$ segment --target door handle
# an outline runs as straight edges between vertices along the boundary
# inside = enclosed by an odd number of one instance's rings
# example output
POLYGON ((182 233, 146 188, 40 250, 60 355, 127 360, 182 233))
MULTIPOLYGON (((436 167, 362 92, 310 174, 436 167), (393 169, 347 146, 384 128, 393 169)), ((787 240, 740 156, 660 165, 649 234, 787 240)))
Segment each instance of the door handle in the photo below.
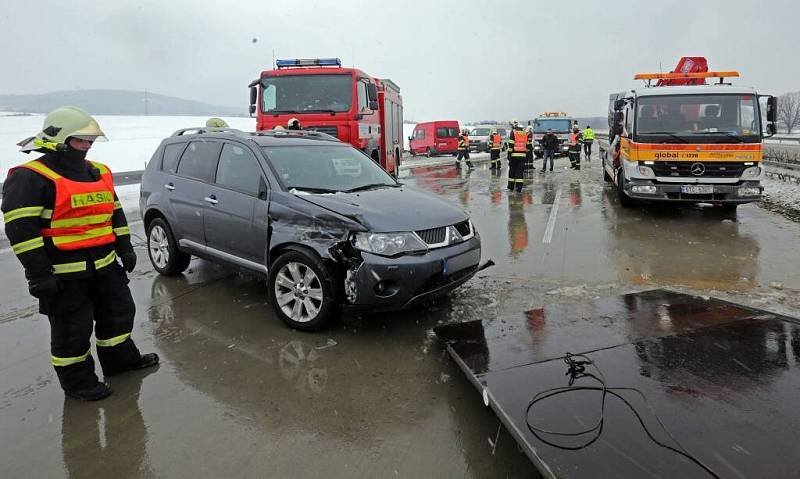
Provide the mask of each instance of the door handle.
POLYGON ((171 182, 167 184, 166 183, 165 188, 170 191, 171 191, 175 189, 175 187, 173 183, 171 182))
POLYGON ((211 204, 217 204, 218 202, 218 201, 215 196, 216 195, 212 195, 204 198, 205 201, 211 204))

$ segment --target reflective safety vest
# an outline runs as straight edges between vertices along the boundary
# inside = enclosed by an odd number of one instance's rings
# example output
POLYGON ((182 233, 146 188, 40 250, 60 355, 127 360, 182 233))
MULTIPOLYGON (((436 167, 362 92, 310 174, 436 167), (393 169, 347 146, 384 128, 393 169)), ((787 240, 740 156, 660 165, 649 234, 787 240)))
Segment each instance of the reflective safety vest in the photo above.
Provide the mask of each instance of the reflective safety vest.
POLYGON ((577 134, 575 133, 570 133, 569 136, 569 143, 572 147, 573 146, 577 145, 577 134))
POLYGON ((501 137, 498 133, 494 133, 491 137, 491 149, 496 150, 500 150, 502 147, 502 139, 501 137))
POLYGON ((458 145, 458 149, 460 150, 464 150, 468 147, 469 143, 469 139, 468 135, 462 135, 460 138, 458 145))
POLYGON ((586 128, 583 132, 583 139, 587 141, 592 141, 595 139, 595 135, 594 131, 590 128, 586 128))
POLYGON ((522 132, 516 131, 518 132, 514 132, 514 153, 526 153, 528 146, 528 135, 526 132, 522 132))
POLYGON ((112 227, 112 218, 115 206, 113 179, 110 170, 104 165, 94 162, 90 163, 100 171, 100 179, 92 182, 80 182, 67 179, 37 160, 18 166, 29 169, 53 181, 55 188, 55 201, 49 228, 43 228, 40 233, 44 237, 50 237, 55 247, 61 250, 75 250, 105 245, 113 243, 117 239, 112 227))

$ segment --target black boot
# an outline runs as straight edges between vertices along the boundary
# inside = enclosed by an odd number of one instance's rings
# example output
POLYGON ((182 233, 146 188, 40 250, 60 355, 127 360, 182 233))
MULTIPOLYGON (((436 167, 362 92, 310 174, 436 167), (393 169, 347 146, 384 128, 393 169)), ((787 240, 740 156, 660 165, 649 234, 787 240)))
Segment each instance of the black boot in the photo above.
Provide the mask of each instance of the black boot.
POLYGON ((514 191, 514 183, 510 181, 509 181, 507 185, 507 189, 510 191, 514 191))
POLYGON ((124 372, 142 369, 155 366, 159 363, 159 356, 155 353, 148 353, 141 356, 139 360, 123 368, 106 370, 104 367, 104 376, 109 377, 114 376, 124 372))
POLYGON ((65 390, 65 395, 71 398, 86 401, 94 401, 101 400, 111 395, 112 391, 108 385, 99 382, 89 388, 78 390, 65 390))

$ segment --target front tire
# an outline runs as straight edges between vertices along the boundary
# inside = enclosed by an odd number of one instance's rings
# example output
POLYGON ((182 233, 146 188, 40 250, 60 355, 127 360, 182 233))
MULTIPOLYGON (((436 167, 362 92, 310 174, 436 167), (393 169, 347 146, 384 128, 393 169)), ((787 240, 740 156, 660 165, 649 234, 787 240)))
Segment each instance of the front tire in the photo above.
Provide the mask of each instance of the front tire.
POLYGON ((180 251, 178 247, 172 231, 167 222, 161 218, 156 218, 149 224, 147 234, 147 244, 148 254, 152 265, 159 274, 167 276, 172 276, 179 275, 188 268, 191 260, 191 255, 180 251))
POLYGON ((617 183, 617 192, 620 205, 624 208, 631 208, 635 205, 635 201, 631 197, 626 194, 624 190, 624 186, 625 182, 624 175, 620 172, 617 176, 618 180, 617 183))
POLYGON ((268 286, 271 305, 278 316, 291 328, 304 331, 315 331, 326 327, 332 319, 336 304, 332 276, 322 261, 317 257, 301 251, 292 250, 281 255, 272 265, 269 271, 268 286))

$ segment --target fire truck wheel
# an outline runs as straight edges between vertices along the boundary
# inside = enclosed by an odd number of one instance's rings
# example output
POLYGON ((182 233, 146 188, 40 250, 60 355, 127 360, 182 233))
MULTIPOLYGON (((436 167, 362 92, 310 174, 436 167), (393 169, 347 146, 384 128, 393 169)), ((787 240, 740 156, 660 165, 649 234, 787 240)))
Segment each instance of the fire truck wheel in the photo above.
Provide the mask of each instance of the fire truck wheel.
POLYGON ((434 150, 430 147, 428 147, 426 152, 426 156, 430 158, 434 156, 435 154, 434 150))

